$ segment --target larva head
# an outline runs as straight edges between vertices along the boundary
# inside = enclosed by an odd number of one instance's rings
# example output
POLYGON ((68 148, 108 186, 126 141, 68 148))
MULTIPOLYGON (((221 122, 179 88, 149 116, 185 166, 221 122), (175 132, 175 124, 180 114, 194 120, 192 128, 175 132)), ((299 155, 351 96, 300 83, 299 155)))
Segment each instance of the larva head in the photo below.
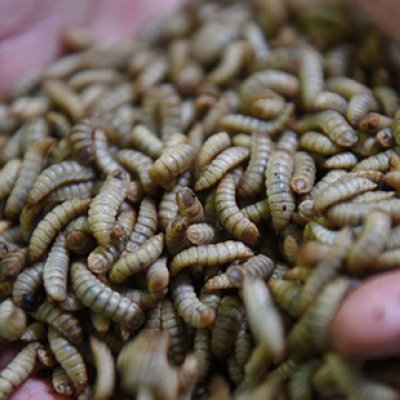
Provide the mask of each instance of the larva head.
POLYGON ((29 311, 35 311, 43 301, 44 297, 43 293, 40 292, 36 293, 27 292, 23 294, 22 301, 22 307, 29 311))
POLYGON ((181 209, 185 209, 189 208, 194 204, 196 200, 196 196, 194 192, 188 187, 183 187, 177 192, 176 196, 176 200, 179 208, 181 209))
POLYGON ((111 177, 114 179, 119 180, 129 180, 129 175, 122 170, 118 169, 111 173, 111 177))

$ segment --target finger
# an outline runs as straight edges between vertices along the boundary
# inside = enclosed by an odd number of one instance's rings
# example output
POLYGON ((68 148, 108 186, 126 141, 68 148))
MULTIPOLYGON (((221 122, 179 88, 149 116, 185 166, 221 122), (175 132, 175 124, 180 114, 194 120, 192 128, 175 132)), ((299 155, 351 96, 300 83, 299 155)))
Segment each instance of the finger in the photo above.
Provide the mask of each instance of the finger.
POLYGON ((9 400, 67 400, 71 400, 71 397, 64 396, 57 394, 54 390, 52 386, 51 380, 48 378, 46 379, 31 377, 17 388, 9 398, 9 400))
POLYGON ((353 356, 380 357, 400 354, 400 271, 382 274, 366 280, 362 285, 351 292, 342 304, 332 324, 331 331, 331 339, 334 349, 342 353, 353 356))

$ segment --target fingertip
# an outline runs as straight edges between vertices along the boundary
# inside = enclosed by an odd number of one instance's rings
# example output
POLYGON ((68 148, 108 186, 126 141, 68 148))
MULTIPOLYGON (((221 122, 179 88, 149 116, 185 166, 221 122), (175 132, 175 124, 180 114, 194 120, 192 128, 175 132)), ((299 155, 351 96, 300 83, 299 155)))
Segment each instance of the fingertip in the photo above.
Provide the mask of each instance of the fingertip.
POLYGON ((345 299, 334 319, 331 326, 331 343, 335 351, 351 356, 360 356, 370 358, 376 358, 400 354, 400 271, 381 274, 368 279, 359 287, 353 290, 345 299))

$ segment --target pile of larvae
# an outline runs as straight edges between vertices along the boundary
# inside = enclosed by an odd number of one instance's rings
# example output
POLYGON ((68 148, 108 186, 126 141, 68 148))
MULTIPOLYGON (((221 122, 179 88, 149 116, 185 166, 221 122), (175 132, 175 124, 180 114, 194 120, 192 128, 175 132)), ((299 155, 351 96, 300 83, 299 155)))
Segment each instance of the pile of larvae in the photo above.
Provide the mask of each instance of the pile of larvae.
POLYGON ((180 10, 144 27, 140 36, 106 49, 83 35, 66 35, 67 54, 48 69, 28 75, 0 102, 0 297, 0 339, 2 349, 17 341, 20 351, 0 373, 0 399, 5 399, 32 374, 51 377, 54 392, 80 399, 249 399, 306 400, 338 397, 361 400, 398 400, 400 360, 354 361, 334 352, 329 345, 329 325, 344 296, 363 279, 400 265, 400 123, 397 59, 400 51, 358 14, 339 7, 321 6, 293 9, 280 0, 224 1, 188 1, 180 10))

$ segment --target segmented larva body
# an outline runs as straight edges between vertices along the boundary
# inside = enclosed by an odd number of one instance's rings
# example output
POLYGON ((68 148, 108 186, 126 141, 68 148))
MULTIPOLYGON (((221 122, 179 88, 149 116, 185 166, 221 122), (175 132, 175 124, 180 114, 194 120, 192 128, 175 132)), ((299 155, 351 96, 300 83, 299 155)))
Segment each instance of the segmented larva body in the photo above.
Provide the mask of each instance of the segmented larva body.
POLYGON ((317 368, 318 364, 313 360, 308 362, 301 365, 298 370, 293 373, 289 380, 288 385, 288 391, 291 398, 296 399, 303 400, 312 398, 313 388, 312 389, 311 379, 317 368))
POLYGON ((264 176, 269 156, 272 150, 272 142, 268 137, 262 134, 254 133, 252 136, 252 143, 250 159, 246 170, 238 185, 238 195, 242 198, 253 198, 263 190, 264 180, 264 176))
POLYGON ((187 217, 178 216, 169 222, 166 228, 165 233, 165 243, 169 254, 173 255, 181 251, 188 246, 188 242, 186 240, 186 230, 189 225, 187 217))
POLYGON ((366 178, 360 178, 354 177, 348 178, 344 177, 329 185, 324 191, 315 197, 314 202, 314 209, 317 213, 321 213, 330 206, 353 197, 358 194, 373 190, 377 187, 377 184, 366 178))
POLYGON ((188 187, 183 187, 177 192, 176 197, 176 202, 178 206, 179 211, 182 216, 186 217, 189 225, 196 223, 201 223, 204 219, 204 213, 203 206, 193 191, 188 187))
POLYGON ((198 379, 200 382, 204 380, 208 372, 212 361, 211 346, 211 333, 209 329, 196 329, 194 339, 193 348, 193 352, 197 357, 199 361, 199 368, 198 379))
POLYGON ((50 193, 62 185, 93 179, 95 176, 94 171, 91 167, 84 166, 75 161, 64 161, 50 166, 41 172, 35 181, 27 199, 27 205, 33 205, 38 203, 50 193))
POLYGON ((262 221, 267 220, 270 216, 270 210, 269 203, 267 199, 265 199, 257 202, 253 204, 251 204, 245 207, 240 210, 243 214, 245 216, 249 218, 254 224, 259 225, 262 221))
POLYGON ((172 301, 165 299, 160 304, 161 311, 160 328, 167 330, 170 336, 170 341, 168 349, 168 358, 171 363, 175 365, 181 365, 185 357, 188 350, 188 336, 186 331, 186 327, 184 321, 180 317, 172 301))
POLYGON ((70 341, 75 344, 79 344, 82 340, 82 330, 79 321, 70 313, 66 312, 53 303, 47 302, 43 302, 36 310, 31 312, 32 316, 39 321, 44 322, 57 330, 70 341))
POLYGON ((90 163, 94 161, 95 157, 93 139, 93 133, 97 126, 96 127, 97 120, 88 118, 83 118, 75 123, 68 137, 71 148, 72 154, 79 160, 84 163, 90 163))
POLYGON ((210 187, 214 185, 228 172, 240 164, 248 158, 250 153, 247 148, 239 147, 230 147, 220 153, 217 157, 213 159, 211 163, 205 168, 203 172, 197 180, 195 184, 195 189, 196 191, 208 189, 210 187))
POLYGON ((43 263, 38 263, 26 268, 19 274, 15 280, 13 287, 12 293, 12 297, 14 302, 17 306, 22 306, 26 308, 26 299, 32 299, 34 295, 37 291, 42 285, 43 281, 43 263))
POLYGON ((369 112, 378 111, 379 106, 376 100, 371 92, 369 93, 360 93, 353 96, 350 100, 347 107, 346 114, 347 119, 353 126, 357 126, 361 119, 369 112))
POLYGON ((353 203, 368 203, 379 202, 379 201, 391 199, 396 197, 396 192, 392 191, 383 191, 375 190, 377 191, 370 192, 366 192, 356 196, 352 200, 353 203))
POLYGON ((50 327, 48 334, 48 339, 51 350, 57 360, 71 381, 75 388, 76 393, 78 394, 82 393, 88 384, 88 379, 86 367, 82 356, 76 347, 74 346, 56 330, 50 327))
POLYGON ((158 225, 157 216, 157 211, 155 203, 150 197, 145 197, 142 201, 140 205, 137 220, 125 248, 124 254, 127 252, 132 252, 139 248, 144 242, 152 237, 156 233, 158 225))
POLYGON ((22 165, 21 159, 10 159, 2 168, 0 174, 0 200, 4 200, 10 193, 16 182, 22 165))
POLYGON ((376 135, 376 139, 379 144, 384 148, 389 148, 393 147, 395 143, 394 140, 393 132, 391 128, 387 128, 380 130, 376 135))
POLYGON ((319 111, 334 110, 341 114, 344 114, 348 105, 348 103, 344 97, 336 93, 331 92, 327 91, 321 91, 317 96, 314 101, 314 110, 319 111))
POLYGON ((5 214, 8 218, 15 219, 18 217, 25 203, 34 182, 43 167, 45 161, 45 157, 51 147, 54 143, 54 139, 48 138, 44 138, 31 147, 30 149, 26 151, 17 178, 5 205, 5 214))
POLYGON ((159 205, 159 213, 158 213, 160 228, 165 229, 169 222, 178 215, 179 211, 178 206, 176 200, 176 194, 181 188, 189 185, 190 181, 190 172, 188 171, 180 176, 171 190, 164 191, 161 199, 159 205))
POLYGON ((50 203, 60 203, 67 200, 78 199, 90 199, 97 191, 98 183, 89 181, 88 182, 84 182, 63 186, 57 189, 52 192, 46 197, 46 201, 50 203))
POLYGON ((197 296, 193 285, 189 277, 185 274, 179 274, 171 283, 172 299, 179 315, 189 325, 196 328, 204 328, 210 326, 214 321, 215 317, 215 313, 213 309, 202 302, 197 296))
POLYGON ((333 231, 329 229, 315 221, 310 221, 306 226, 304 230, 303 234, 305 237, 305 232, 309 229, 311 238, 313 238, 325 244, 329 244, 330 245, 334 243, 338 236, 339 231, 333 231))
POLYGON ((10 342, 14 341, 19 339, 25 330, 27 323, 27 316, 25 312, 20 308, 15 305, 11 299, 7 299, 0 303, 0 339, 10 342))
POLYGON ((142 310, 134 303, 127 298, 114 291, 96 278, 87 268, 83 263, 73 263, 71 267, 71 280, 74 291, 83 304, 95 312, 100 313, 116 322, 121 323, 131 328, 138 328, 144 321, 144 315, 142 310))
POLYGON ((251 114, 258 118, 267 120, 277 118, 280 113, 284 110, 285 104, 285 99, 277 93, 273 91, 266 89, 265 91, 254 99, 251 106, 251 114))
POLYGON ((375 112, 370 112, 365 115, 360 121, 358 125, 361 130, 373 132, 392 127, 393 119, 385 115, 380 114, 375 112))
POLYGON ((269 350, 275 360, 282 360, 285 349, 285 339, 283 322, 281 316, 275 306, 271 295, 268 288, 263 280, 257 279, 245 278, 243 286, 243 297, 246 313, 251 330, 258 344, 264 344, 269 350), (263 317, 259 318, 261 314, 263 317))
POLYGON ((52 376, 52 385, 56 393, 67 396, 69 396, 73 395, 74 389, 74 388, 73 384, 63 368, 59 366, 53 369, 52 376))
POLYGON ((67 280, 69 268, 69 263, 70 261, 68 251, 66 248, 66 241, 64 233, 60 233, 54 243, 51 249, 44 265, 43 277, 44 287, 47 294, 48 298, 57 301, 62 301, 66 298, 67 284, 67 280))
POLYGON ((233 176, 231 174, 227 174, 219 183, 216 191, 215 204, 219 219, 223 226, 236 238, 250 245, 256 245, 260 235, 257 226, 241 213, 236 203, 235 196, 235 184, 233 176))
POLYGON ((172 275, 176 275, 180 271, 185 268, 195 265, 201 265, 205 267, 210 267, 218 265, 222 265, 233 261, 237 259, 244 260, 252 256, 254 252, 241 242, 231 241, 221 242, 221 243, 190 247, 189 249, 184 250, 176 255, 172 260, 170 264, 170 271, 172 275))
POLYGON ((114 358, 108 346, 103 342, 94 337, 90 337, 90 344, 96 368, 96 379, 93 390, 93 399, 105 399, 110 397, 114 391, 116 381, 115 364, 114 358))
POLYGON ((315 99, 322 90, 324 85, 323 78, 323 68, 321 55, 315 50, 311 48, 307 48, 302 53, 299 69, 300 92, 302 104, 307 110, 313 110, 315 99))
POLYGON ((147 310, 151 309, 157 305, 165 296, 167 292, 167 289, 163 289, 157 292, 150 292, 146 290, 136 289, 128 289, 130 290, 122 291, 123 295, 137 305, 143 310, 147 310))
POLYGON ((387 171, 390 167, 390 158, 393 154, 397 154, 396 150, 394 151, 390 149, 372 156, 366 158, 358 163, 353 169, 353 171, 368 170, 387 171))
POLYGON ((113 231, 116 226, 116 216, 119 208, 126 196, 128 190, 129 176, 121 170, 117 170, 110 174, 109 174, 99 192, 93 200, 88 211, 88 219, 94 236, 100 245, 105 246, 109 245, 112 240, 113 231))
POLYGON ((140 152, 134 150, 126 149, 118 152, 117 157, 118 161, 130 171, 137 175, 145 191, 149 194, 154 194, 156 189, 154 183, 150 177, 149 171, 153 164, 153 160, 149 157, 140 152))
POLYGON ((6 400, 17 387, 28 378, 35 368, 36 363, 37 351, 41 346, 38 342, 34 342, 27 345, 22 349, 0 373, 0 398, 6 400))
POLYGON ((393 117, 399 108, 399 97, 396 91, 392 88, 384 85, 376 86, 373 91, 374 95, 380 104, 382 108, 384 113, 390 117, 393 117))
POLYGON ((283 131, 293 114, 294 110, 294 105, 289 102, 284 108, 281 114, 275 119, 268 121, 241 114, 229 114, 221 118, 219 125, 220 128, 233 132, 243 132, 251 134, 251 133, 256 132, 273 137, 283 131))
POLYGON ((113 265, 109 276, 112 283, 121 283, 129 277, 146 269, 159 258, 162 252, 164 244, 164 234, 160 233, 160 234, 153 236, 141 245, 137 250, 123 254, 117 262, 113 265))
POLYGON ((146 282, 148 291, 152 293, 156 293, 161 291, 168 287, 169 281, 169 270, 167 266, 167 258, 165 257, 160 258, 149 267, 146 274, 146 282))
POLYGON ((182 173, 189 169, 196 156, 193 146, 185 143, 181 143, 174 148, 170 148, 163 151, 161 155, 154 163, 149 172, 152 179, 164 187, 169 188, 171 181, 182 173))
POLYGON ((65 237, 65 244, 67 248, 75 253, 80 254, 85 254, 95 245, 95 241, 92 235, 91 228, 87 216, 80 216, 69 223, 66 228, 65 237))
POLYGON ((29 255, 32 262, 36 261, 43 255, 54 238, 64 225, 65 225, 73 218, 85 213, 89 208, 91 202, 90 198, 85 200, 68 200, 64 202, 45 215, 45 216, 38 224, 32 233, 29 245, 29 255))
POLYGON ((53 104, 61 109, 74 121, 75 121, 82 117, 84 113, 84 109, 79 97, 76 92, 71 89, 68 85, 60 80, 49 80, 43 83, 43 89, 45 93, 53 104))
POLYGON ((374 259, 384 251, 384 250, 391 231, 391 220, 390 215, 378 210, 373 210, 366 218, 363 231, 350 250, 347 259, 347 266, 351 273, 360 273, 368 267, 372 267, 374 264, 374 259))
POLYGON ((291 180, 290 185, 293 191, 299 194, 306 194, 310 192, 314 184, 316 172, 316 168, 314 160, 308 153, 302 152, 296 152, 294 156, 294 162, 293 175, 291 180))
POLYGON ((130 143, 133 147, 142 152, 153 159, 158 159, 161 155, 163 148, 163 143, 150 129, 143 125, 138 124, 134 127, 131 133, 130 138, 130 143))
POLYGON ((28 261, 28 249, 24 248, 18 248, 8 252, 0 262, 0 278, 7 278, 16 277, 26 265, 28 261))
POLYGON ((319 154, 328 156, 333 155, 341 151, 341 147, 337 145, 329 138, 325 135, 321 133, 313 131, 306 131, 301 137, 299 143, 301 149, 319 154))
POLYGON ((299 91, 299 84, 298 79, 294 76, 285 72, 277 70, 271 69, 255 73, 244 80, 239 89, 242 112, 249 112, 249 108, 256 97, 263 94, 263 93, 267 88, 286 97, 293 97, 297 95, 299 91))
POLYGON ((224 296, 221 301, 217 311, 215 322, 211 334, 211 351, 214 356, 219 359, 222 359, 227 356, 234 347, 243 319, 244 311, 241 303, 236 296, 224 296))
POLYGON ((124 171, 123 167, 116 161, 110 153, 109 149, 106 135, 104 131, 100 129, 95 129, 93 136, 93 145, 95 160, 96 164, 100 171, 107 175, 112 173, 117 170, 124 171))
POLYGON ((273 226, 275 231, 279 233, 287 226, 295 209, 295 205, 294 196, 290 188, 290 181, 292 177, 293 167, 293 157, 284 151, 278 151, 280 150, 272 152, 267 165, 266 176, 266 189, 273 226))
POLYGON ((295 281, 283 280, 278 279, 274 280, 270 280, 268 283, 269 288, 274 299, 279 306, 295 318, 299 316, 301 312, 299 299, 300 300, 301 291, 302 287, 300 283, 295 281))
POLYGON ((217 239, 218 234, 216 230, 212 225, 205 223, 201 223, 195 224, 189 226, 186 231, 186 237, 189 242, 195 245, 204 245, 214 243, 217 239))
POLYGON ((344 153, 339 153, 330 157, 323 162, 322 167, 328 169, 350 169, 357 165, 358 161, 357 157, 353 153, 349 152, 342 152, 344 153))

